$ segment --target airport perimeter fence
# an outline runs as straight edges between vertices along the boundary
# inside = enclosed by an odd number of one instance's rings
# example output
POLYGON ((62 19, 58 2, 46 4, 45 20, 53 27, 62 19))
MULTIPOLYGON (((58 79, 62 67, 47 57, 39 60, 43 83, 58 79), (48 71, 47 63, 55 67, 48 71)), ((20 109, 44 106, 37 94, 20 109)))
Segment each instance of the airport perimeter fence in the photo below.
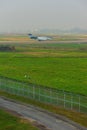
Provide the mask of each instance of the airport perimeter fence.
POLYGON ((10 78, 0 77, 0 90, 3 91, 8 92, 8 93, 16 95, 25 97, 31 99, 35 100, 49 104, 55 105, 66 109, 75 111, 85 113, 87 114, 87 96, 84 96, 68 92, 60 90, 44 87, 43 87, 36 85, 28 83, 20 82, 16 80, 8 79, 10 78))

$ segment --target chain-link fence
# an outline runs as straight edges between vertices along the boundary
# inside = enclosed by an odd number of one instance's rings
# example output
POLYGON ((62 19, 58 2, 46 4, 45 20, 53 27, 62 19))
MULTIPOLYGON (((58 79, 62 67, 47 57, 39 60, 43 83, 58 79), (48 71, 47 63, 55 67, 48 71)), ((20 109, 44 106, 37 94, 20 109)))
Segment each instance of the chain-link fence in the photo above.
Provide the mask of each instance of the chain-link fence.
POLYGON ((32 99, 42 102, 46 103, 51 104, 62 107, 66 109, 68 109, 80 112, 87 113, 87 96, 78 95, 76 94, 64 91, 50 88, 38 86, 33 84, 30 84, 22 82, 17 82, 19 81, 9 79, 4 77, 0 77, 0 90, 2 90, 10 93, 13 94, 26 97, 32 99))

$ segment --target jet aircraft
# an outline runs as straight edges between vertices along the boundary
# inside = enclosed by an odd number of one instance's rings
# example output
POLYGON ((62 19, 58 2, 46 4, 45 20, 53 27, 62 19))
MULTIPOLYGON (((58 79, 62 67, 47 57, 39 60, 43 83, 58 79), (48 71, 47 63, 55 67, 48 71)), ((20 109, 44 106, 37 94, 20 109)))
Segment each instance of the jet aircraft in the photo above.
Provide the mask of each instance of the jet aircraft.
POLYGON ((44 41, 53 39, 51 37, 43 36, 35 36, 31 34, 28 34, 29 38, 34 39, 40 41, 44 41))

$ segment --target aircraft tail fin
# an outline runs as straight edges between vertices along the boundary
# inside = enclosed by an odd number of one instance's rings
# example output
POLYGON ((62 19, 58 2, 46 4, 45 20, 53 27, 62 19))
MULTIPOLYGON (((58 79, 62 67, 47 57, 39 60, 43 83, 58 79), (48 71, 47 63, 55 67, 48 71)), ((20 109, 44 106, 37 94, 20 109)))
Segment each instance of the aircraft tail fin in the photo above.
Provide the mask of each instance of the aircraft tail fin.
POLYGON ((32 34, 28 34, 28 36, 32 39, 37 39, 37 36, 33 36, 32 34))
POLYGON ((31 35, 33 34, 28 34, 29 37, 33 36, 31 35))

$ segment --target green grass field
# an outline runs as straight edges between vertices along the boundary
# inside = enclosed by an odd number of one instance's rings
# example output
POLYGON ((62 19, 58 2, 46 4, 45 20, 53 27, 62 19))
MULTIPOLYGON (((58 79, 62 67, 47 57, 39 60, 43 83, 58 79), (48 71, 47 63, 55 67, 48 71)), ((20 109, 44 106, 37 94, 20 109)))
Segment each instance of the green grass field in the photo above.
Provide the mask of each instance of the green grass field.
POLYGON ((29 122, 30 121, 24 120, 26 119, 21 119, 15 116, 13 116, 9 113, 1 109, 0 110, 0 130, 38 130, 38 129, 32 126, 29 122))
POLYGON ((35 58, 37 57, 30 58, 32 57, 24 58, 17 57, 15 58, 0 58, 0 75, 2 75, 7 77, 12 78, 23 81, 31 82, 35 84, 51 87, 61 89, 78 93, 85 94, 86 96, 87 92, 87 59, 85 58, 49 58, 35 58), (26 74, 26 78, 25 76, 26 74))
POLYGON ((54 88, 60 89, 68 91, 85 95, 87 95, 87 52, 86 50, 87 44, 62 44, 49 44, 40 43, 36 44, 14 44, 16 48, 16 52, 0 52, 0 75, 15 79, 22 81, 30 82, 36 84, 54 88))

